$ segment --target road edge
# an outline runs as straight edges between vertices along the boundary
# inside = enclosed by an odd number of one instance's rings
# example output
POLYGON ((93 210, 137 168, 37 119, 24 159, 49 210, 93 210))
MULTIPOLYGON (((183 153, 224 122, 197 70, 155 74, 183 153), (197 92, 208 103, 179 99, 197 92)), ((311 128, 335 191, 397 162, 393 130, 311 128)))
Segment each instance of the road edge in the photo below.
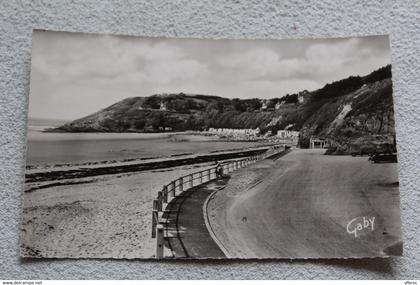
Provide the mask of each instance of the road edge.
MULTIPOLYGON (((203 214, 205 222, 206 227, 211 237, 214 241, 219 247, 221 251, 225 254, 226 258, 233 258, 222 243, 220 241, 217 237, 212 228, 210 222, 208 215, 208 204, 209 202, 217 192, 222 190, 228 185, 226 185, 218 189, 208 196, 205 201, 203 205, 203 214)), ((292 150, 293 149, 288 149, 283 151, 282 150, 280 157, 285 155, 291 152, 292 150)), ((271 158, 275 156, 280 154, 278 153, 265 158, 271 158)))
POLYGON ((213 230, 210 223, 208 215, 208 204, 209 202, 217 192, 222 190, 227 186, 223 186, 212 193, 207 197, 203 205, 203 213, 205 224, 206 227, 211 237, 228 259, 232 257, 224 246, 219 240, 213 230))

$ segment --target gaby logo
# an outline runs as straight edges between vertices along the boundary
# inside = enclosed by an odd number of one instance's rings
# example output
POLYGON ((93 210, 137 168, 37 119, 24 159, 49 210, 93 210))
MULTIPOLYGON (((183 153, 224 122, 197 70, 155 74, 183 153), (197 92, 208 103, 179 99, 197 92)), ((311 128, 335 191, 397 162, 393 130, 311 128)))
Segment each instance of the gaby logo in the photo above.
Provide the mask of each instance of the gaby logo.
POLYGON ((370 218, 362 217, 358 217, 353 219, 347 224, 347 232, 350 234, 354 235, 355 238, 357 238, 360 232, 365 230, 369 230, 373 231, 374 229, 375 217, 370 218))

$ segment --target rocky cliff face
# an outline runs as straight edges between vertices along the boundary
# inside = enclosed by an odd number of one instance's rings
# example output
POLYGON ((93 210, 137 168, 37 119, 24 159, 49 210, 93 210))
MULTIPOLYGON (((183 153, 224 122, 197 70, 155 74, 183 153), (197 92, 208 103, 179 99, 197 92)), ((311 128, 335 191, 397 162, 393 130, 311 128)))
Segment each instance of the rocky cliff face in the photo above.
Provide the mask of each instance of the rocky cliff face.
POLYGON ((324 103, 318 111, 313 113, 305 122, 301 129, 301 145, 308 146, 310 137, 314 136, 328 139, 331 145, 330 152, 338 154, 343 153, 356 152, 360 151, 362 147, 376 149, 394 143, 395 129, 391 79, 385 79, 376 82, 364 85, 355 91, 335 99, 324 103))
POLYGON ((300 145, 308 148, 310 136, 315 136, 327 139, 332 144, 331 153, 348 153, 364 146, 376 147, 388 143, 392 143, 395 135, 391 74, 391 66, 386 66, 364 77, 352 77, 328 84, 321 89, 310 92, 305 91, 300 93, 267 100, 252 99, 242 100, 195 94, 160 94, 147 97, 128 98, 86 117, 79 119, 55 129, 55 131, 80 132, 145 132, 168 131, 203 130, 210 128, 259 128, 264 132, 270 132, 274 133, 278 130, 287 128, 300 131, 300 145))

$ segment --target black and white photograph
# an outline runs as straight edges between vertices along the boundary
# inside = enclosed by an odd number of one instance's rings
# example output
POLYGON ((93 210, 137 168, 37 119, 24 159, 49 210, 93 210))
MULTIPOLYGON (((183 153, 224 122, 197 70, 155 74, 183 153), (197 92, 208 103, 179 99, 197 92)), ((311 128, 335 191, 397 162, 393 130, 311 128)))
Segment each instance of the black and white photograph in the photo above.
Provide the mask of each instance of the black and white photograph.
POLYGON ((302 39, 208 39, 140 37, 35 30, 32 35, 32 54, 27 129, 27 142, 20 247, 23 258, 194 259, 308 259, 385 257, 402 255, 403 248, 400 209, 397 144, 394 115, 390 43, 387 35, 344 38, 302 39))

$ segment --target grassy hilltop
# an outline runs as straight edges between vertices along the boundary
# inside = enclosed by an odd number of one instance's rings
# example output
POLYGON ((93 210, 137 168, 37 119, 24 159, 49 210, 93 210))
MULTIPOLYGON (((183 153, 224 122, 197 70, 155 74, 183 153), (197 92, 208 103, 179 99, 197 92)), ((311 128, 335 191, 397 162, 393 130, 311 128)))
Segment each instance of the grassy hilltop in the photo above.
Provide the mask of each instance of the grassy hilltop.
POLYGON ((166 131, 203 130, 210 128, 260 128, 262 132, 275 132, 280 129, 288 128, 292 130, 300 131, 300 144, 303 148, 309 145, 309 138, 313 135, 329 139, 333 144, 332 152, 347 153, 364 145, 377 145, 392 140, 395 134, 391 74, 391 66, 389 65, 375 71, 364 77, 354 76, 335 82, 326 85, 322 88, 311 92, 305 91, 295 94, 289 94, 280 98, 273 98, 265 101, 266 108, 262 108, 263 101, 259 99, 231 99, 215 96, 195 94, 157 94, 147 97, 139 97, 127 98, 93 114, 56 128, 55 131, 76 132, 149 132, 166 131), (299 95, 304 98, 303 102, 298 100, 299 95))

